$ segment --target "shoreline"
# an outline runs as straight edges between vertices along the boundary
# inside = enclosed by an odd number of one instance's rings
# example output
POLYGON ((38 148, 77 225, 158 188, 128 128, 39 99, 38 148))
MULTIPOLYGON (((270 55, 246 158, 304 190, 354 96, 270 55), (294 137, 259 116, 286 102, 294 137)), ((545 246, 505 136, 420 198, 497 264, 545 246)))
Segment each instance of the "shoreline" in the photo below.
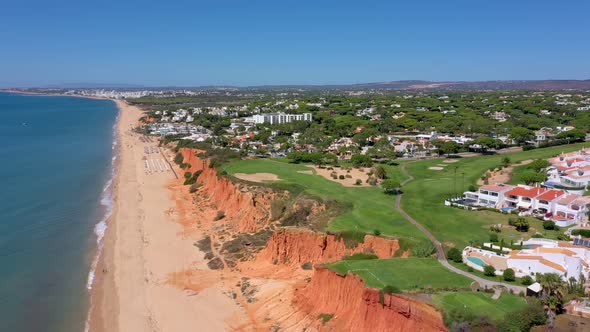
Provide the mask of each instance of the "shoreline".
MULTIPOLYGON (((113 184, 113 208, 104 237, 90 296, 88 331, 183 331, 196 328, 219 331, 228 330, 246 320, 244 310, 228 296, 229 283, 223 277, 226 272, 219 272, 208 269, 204 255, 194 244, 204 236, 200 230, 194 230, 187 235, 183 221, 191 216, 177 205, 191 202, 187 189, 182 184, 183 179, 176 179, 171 169, 153 169, 150 173, 145 165, 148 161, 161 163, 172 158, 168 152, 145 154, 145 146, 158 146, 158 141, 129 130, 135 127, 143 113, 139 107, 128 105, 124 100, 114 100, 120 111, 117 126, 118 153, 113 184), (208 283, 196 291, 179 281, 177 276, 194 273, 208 277, 208 283)), ((231 287, 235 285, 233 277, 231 287)))

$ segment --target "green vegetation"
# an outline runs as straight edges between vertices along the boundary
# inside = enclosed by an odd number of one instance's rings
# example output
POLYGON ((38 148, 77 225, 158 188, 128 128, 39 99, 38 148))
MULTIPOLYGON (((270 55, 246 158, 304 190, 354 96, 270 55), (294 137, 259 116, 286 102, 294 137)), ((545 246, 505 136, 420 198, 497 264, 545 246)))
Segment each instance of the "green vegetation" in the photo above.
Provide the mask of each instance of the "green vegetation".
POLYGON ((516 280, 515 275, 514 269, 508 268, 504 270, 503 275, 503 279, 506 281, 514 281, 516 280))
MULTIPOLYGON (((585 146, 584 144, 574 144, 570 145, 540 149, 504 155, 498 155, 459 159, 459 161, 451 164, 440 171, 434 171, 427 168, 440 164, 441 160, 426 160, 407 164, 407 171, 416 178, 404 186, 404 196, 401 203, 402 208, 411 216, 432 232, 444 245, 452 244, 460 248, 472 243, 481 243, 489 240, 489 226, 496 224, 508 225, 508 216, 494 211, 469 211, 443 206, 444 199, 461 193, 470 185, 474 185, 485 171, 502 165, 502 159, 508 157, 514 163, 529 159, 547 158, 563 152, 575 151, 585 146)), ((504 238, 507 242, 529 237, 537 232, 542 232, 544 237, 555 238, 559 235, 558 231, 543 230, 541 221, 533 218, 526 218, 530 226, 528 231, 524 233, 517 232, 514 228, 503 228, 500 237, 504 238)))
POLYGON ((487 276, 491 277, 495 276, 495 272, 496 272, 494 267, 490 265, 486 265, 484 268, 484 275, 487 276))
POLYGON ((374 259, 369 260, 341 261, 325 265, 336 273, 345 274, 350 271, 360 276, 369 287, 379 288, 383 288, 389 285, 394 286, 402 290, 427 289, 437 290, 438 289, 460 289, 469 287, 471 280, 461 275, 451 272, 442 266, 436 259, 428 258, 411 258, 374 259))
POLYGON ((433 299, 434 303, 442 309, 445 314, 455 310, 460 311, 464 311, 474 316, 487 316, 491 319, 497 321, 503 320, 506 316, 516 311, 526 308, 527 304, 523 298, 505 293, 502 294, 498 300, 493 300, 491 293, 473 292, 443 292, 445 293, 434 294, 433 299))
POLYGON ((323 313, 318 316, 319 320, 320 318, 324 324, 330 321, 334 316, 334 314, 327 314, 323 313))
MULTIPOLYGON (((268 159, 247 160, 237 161, 224 165, 224 169, 228 174, 243 173, 250 174, 264 172, 276 174, 281 180, 267 185, 272 186, 280 185, 282 189, 287 189, 295 193, 303 191, 326 201, 335 201, 345 208, 327 227, 328 231, 335 233, 350 231, 359 232, 363 234, 370 234, 379 229, 380 234, 392 237, 401 237, 406 238, 412 242, 418 242, 426 238, 421 232, 403 218, 394 208, 394 202, 392 198, 383 194, 382 190, 376 187, 347 187, 314 174, 303 174, 302 171, 309 172, 310 168, 303 165, 268 159)), ((383 165, 387 173, 387 178, 399 180, 402 176, 398 166, 383 165)))
POLYGON ((355 253, 354 255, 348 256, 343 257, 343 260, 363 260, 374 259, 378 259, 378 256, 374 255, 375 254, 359 253, 355 253))

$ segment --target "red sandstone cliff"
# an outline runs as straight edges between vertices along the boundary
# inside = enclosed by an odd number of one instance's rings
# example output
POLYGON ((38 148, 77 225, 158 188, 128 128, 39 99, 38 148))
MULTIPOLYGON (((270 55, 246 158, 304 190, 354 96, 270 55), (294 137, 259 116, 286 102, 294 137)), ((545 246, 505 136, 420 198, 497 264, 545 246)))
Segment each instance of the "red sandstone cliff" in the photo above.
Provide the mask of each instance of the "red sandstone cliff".
POLYGON ((256 232, 270 223, 270 210, 271 203, 278 195, 271 190, 263 188, 255 191, 248 191, 247 188, 236 185, 226 178, 217 176, 217 170, 209 167, 208 161, 199 158, 194 155, 197 151, 190 149, 182 148, 180 151, 184 158, 184 162, 190 164, 190 172, 202 171, 198 178, 198 182, 203 184, 202 189, 216 206, 218 210, 224 211, 226 217, 237 221, 238 232, 256 232))
POLYGON ((368 331, 447 331, 440 313, 434 307, 422 302, 396 294, 384 294, 381 304, 379 290, 367 288, 359 277, 351 274, 341 276, 325 268, 316 268, 310 283, 303 289, 298 290, 294 302, 302 310, 315 317, 321 314, 333 314, 334 318, 325 326, 317 326, 321 329, 331 329, 335 331, 353 331, 357 332, 368 331))
POLYGON ((381 238, 369 235, 366 235, 363 243, 358 244, 355 248, 346 248, 344 240, 338 239, 333 235, 315 232, 299 229, 283 229, 274 232, 265 249, 259 254, 258 258, 272 262, 276 261, 285 264, 300 264, 308 262, 315 263, 321 263, 339 260, 344 256, 360 252, 372 252, 380 258, 391 258, 399 248, 398 241, 381 238))

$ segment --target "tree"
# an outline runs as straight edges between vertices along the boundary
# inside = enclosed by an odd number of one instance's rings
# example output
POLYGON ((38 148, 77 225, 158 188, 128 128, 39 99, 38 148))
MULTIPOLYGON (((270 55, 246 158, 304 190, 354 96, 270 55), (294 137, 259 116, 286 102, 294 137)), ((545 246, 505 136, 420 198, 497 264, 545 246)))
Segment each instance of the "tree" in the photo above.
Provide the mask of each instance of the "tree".
POLYGON ((451 141, 445 141, 439 149, 439 151, 445 154, 449 155, 453 153, 457 153, 459 150, 459 145, 457 142, 451 141))
POLYGON ((495 269, 494 267, 490 265, 486 265, 484 268, 484 275, 487 276, 495 276, 495 269))
POLYGON ((366 155, 356 154, 351 157, 351 163, 352 163, 354 167, 371 167, 373 163, 370 157, 366 155))
POLYGON ((546 179, 546 174, 540 172, 530 171, 524 171, 520 176, 520 180, 526 184, 529 185, 536 183, 540 183, 545 181, 546 179))
POLYGON ((562 310, 564 293, 563 289, 564 285, 560 275, 553 273, 537 274, 537 281, 542 285, 541 300, 546 310, 547 318, 547 324, 551 330, 554 326, 556 314, 562 310))
POLYGON ((562 132, 556 135, 556 138, 559 139, 567 140, 568 142, 577 141, 584 141, 586 134, 585 132, 579 129, 573 129, 571 130, 562 132))
POLYGON ((182 164, 184 159, 183 155, 179 152, 180 153, 177 153, 174 159, 174 162, 179 165, 181 165, 182 164))
POLYGON ((377 166, 373 168, 375 169, 373 171, 376 178, 381 179, 385 179, 386 177, 386 171, 384 167, 380 165, 377 166))
POLYGON ((554 230, 556 226, 554 221, 548 220, 543 222, 543 228, 546 230, 554 230))
POLYGON ((526 128, 522 127, 515 127, 511 129, 510 134, 511 138, 517 141, 518 142, 524 142, 528 140, 532 139, 533 133, 532 131, 526 128))
POLYGON ((552 165, 551 164, 549 161, 542 159, 538 159, 536 160, 535 160, 528 165, 527 166, 528 169, 531 169, 535 171, 535 172, 539 172, 544 169, 552 165))
POLYGON ((502 163, 504 167, 508 167, 511 163, 511 161, 509 157, 503 157, 502 159, 502 163))
POLYGON ((401 185, 399 181, 392 179, 386 179, 381 184, 384 191, 384 192, 389 194, 392 193, 396 194, 399 193, 399 192, 401 185))
POLYGON ((503 275, 503 279, 506 281, 515 281, 515 273, 513 269, 509 268, 508 268, 504 270, 503 275))
POLYGON ((522 232, 527 232, 529 228, 529 223, 525 218, 521 217, 520 217, 515 220, 513 225, 516 229, 517 231, 522 232))
POLYGON ((456 248, 450 248, 447 252, 447 257, 448 259, 458 263, 462 262, 462 255, 460 251, 456 248))
POLYGON ((527 286, 528 286, 534 283, 534 281, 531 276, 525 275, 525 276, 521 278, 521 284, 527 286))
POLYGON ((470 143, 480 145, 484 151, 488 149, 496 149, 500 147, 502 145, 501 141, 492 138, 488 136, 479 136, 470 143))

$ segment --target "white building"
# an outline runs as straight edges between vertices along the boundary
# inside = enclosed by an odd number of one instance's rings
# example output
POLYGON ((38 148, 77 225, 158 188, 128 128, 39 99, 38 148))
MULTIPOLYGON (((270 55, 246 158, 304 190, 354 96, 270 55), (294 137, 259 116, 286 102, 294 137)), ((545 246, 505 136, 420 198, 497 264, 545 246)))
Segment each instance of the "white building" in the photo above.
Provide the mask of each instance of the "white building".
POLYGON ((271 125, 276 124, 280 124, 287 123, 295 121, 305 121, 312 122, 312 113, 294 114, 288 114, 281 112, 278 113, 274 113, 256 114, 252 116, 253 120, 255 124, 270 123, 271 125))

